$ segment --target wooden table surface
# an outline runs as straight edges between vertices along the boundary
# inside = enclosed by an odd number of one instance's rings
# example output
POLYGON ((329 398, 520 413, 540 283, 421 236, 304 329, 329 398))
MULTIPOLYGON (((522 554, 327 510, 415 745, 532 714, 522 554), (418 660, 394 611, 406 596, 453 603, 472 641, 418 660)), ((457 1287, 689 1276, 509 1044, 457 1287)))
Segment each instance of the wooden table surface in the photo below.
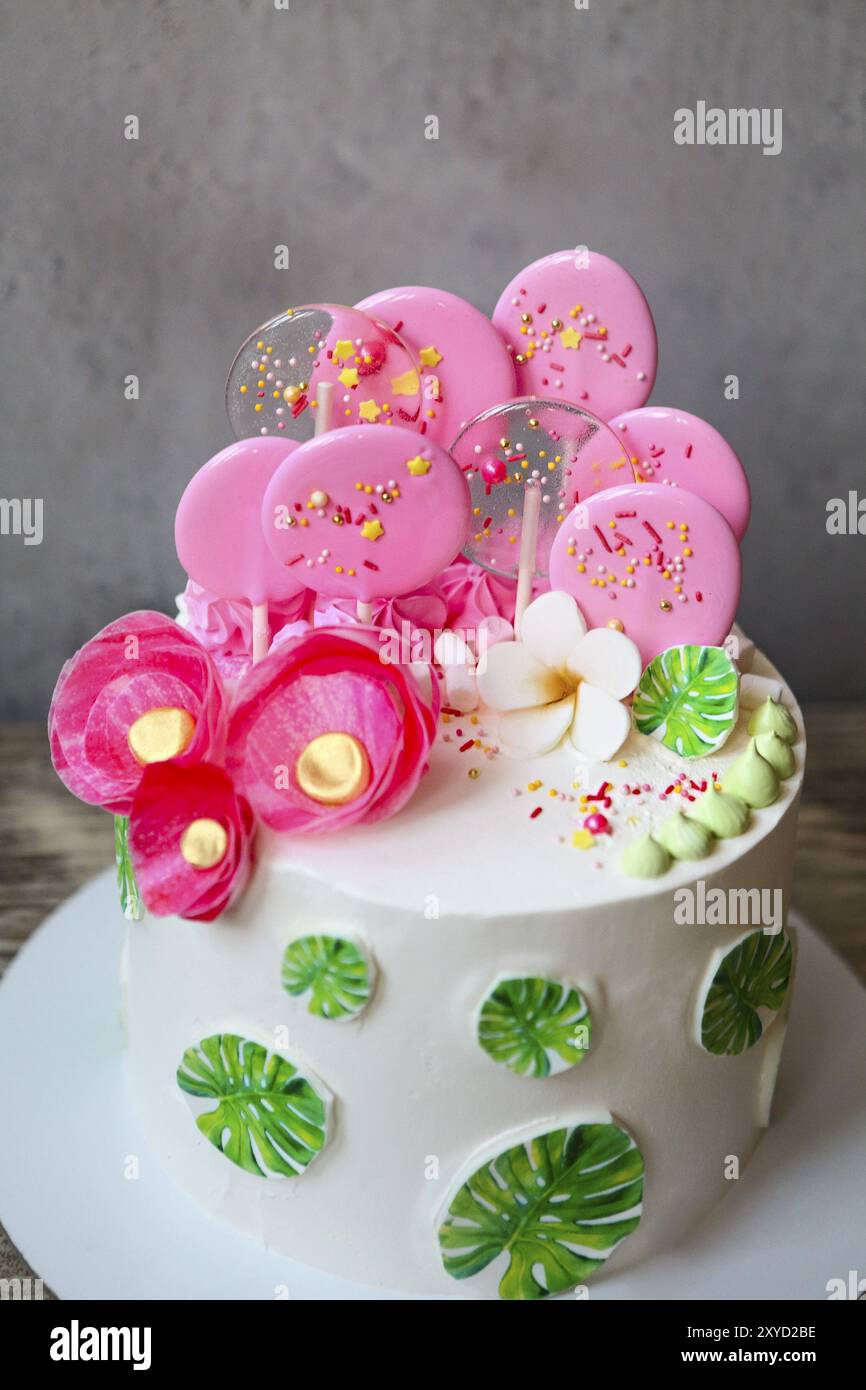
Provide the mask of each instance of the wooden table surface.
MULTIPOLYGON (((88 879, 113 861, 112 819, 100 810, 79 804, 58 781, 50 765, 44 730, 27 727, 0 728, 0 975, 42 918, 88 879)), ((808 743, 807 771, 801 809, 793 904, 824 935, 864 982, 866 975, 866 705, 819 705, 805 708, 808 743)), ((0 1278, 25 1277, 29 1272, 0 1227, 0 1278)))

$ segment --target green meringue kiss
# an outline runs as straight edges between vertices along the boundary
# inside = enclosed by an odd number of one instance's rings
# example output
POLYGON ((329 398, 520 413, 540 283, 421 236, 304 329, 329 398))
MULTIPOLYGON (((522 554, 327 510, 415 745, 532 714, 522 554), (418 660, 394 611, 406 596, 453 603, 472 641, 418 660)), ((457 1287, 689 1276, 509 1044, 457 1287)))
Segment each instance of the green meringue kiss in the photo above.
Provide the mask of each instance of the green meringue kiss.
POLYGON ((738 836, 746 830, 750 820, 750 810, 745 801, 726 792, 710 792, 703 795, 687 813, 687 818, 697 822, 719 839, 724 839, 738 836))
POLYGON ((645 834, 628 845, 620 858, 620 867, 627 875, 638 878, 655 878, 667 872, 671 862, 671 855, 649 834, 645 834))
POLYGON ((795 758, 792 750, 788 743, 778 734, 771 732, 761 734, 756 737, 755 741, 758 752, 771 766, 782 780, 791 776, 795 769, 795 758))
POLYGON ((655 839, 674 858, 680 860, 702 859, 710 852, 714 839, 713 835, 701 824, 686 818, 681 811, 677 811, 668 818, 655 833, 655 839))
POLYGON ((752 713, 748 723, 748 733, 753 736, 774 734, 786 743, 795 742, 798 733, 796 724, 790 712, 783 704, 768 697, 765 703, 752 713))
POLYGON ((723 775, 724 792, 739 798, 752 808, 764 808, 774 803, 779 796, 780 782, 776 771, 758 750, 755 738, 751 738, 747 749, 723 775))

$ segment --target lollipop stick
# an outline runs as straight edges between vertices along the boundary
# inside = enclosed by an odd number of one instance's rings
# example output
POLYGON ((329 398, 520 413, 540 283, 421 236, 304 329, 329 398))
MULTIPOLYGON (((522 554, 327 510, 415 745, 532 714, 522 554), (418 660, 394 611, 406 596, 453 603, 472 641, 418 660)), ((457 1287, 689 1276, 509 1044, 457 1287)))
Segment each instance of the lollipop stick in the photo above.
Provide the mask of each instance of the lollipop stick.
POLYGON ((252 605, 252 645, 253 663, 257 663, 267 655, 270 637, 268 609, 268 604, 266 602, 252 605))
POLYGON ((537 481, 527 480, 524 489, 524 502, 522 520, 514 622, 515 634, 519 638, 523 615, 531 600, 533 580, 535 569, 541 502, 541 488, 537 481))
POLYGON ((371 625, 373 620, 373 610, 372 603, 359 600, 357 604, 357 616, 360 623, 367 625, 371 625))
POLYGON ((330 429, 332 416, 334 385, 329 382, 320 382, 317 388, 317 410, 314 431, 315 437, 319 437, 330 429))

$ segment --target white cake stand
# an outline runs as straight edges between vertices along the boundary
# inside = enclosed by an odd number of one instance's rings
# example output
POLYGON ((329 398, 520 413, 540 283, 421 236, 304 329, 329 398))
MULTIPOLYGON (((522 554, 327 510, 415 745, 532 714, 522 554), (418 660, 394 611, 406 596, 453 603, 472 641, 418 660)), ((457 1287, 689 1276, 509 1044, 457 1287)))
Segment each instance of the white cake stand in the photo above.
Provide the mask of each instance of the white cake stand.
MULTIPOLYGON (((164 1175, 135 1119, 125 1083, 118 1005, 122 927, 112 872, 97 877, 47 919, 18 955, 0 988, 0 1104, 4 1133, 0 1153, 0 1219, 33 1268, 64 1299, 389 1299, 401 1295, 348 1282, 290 1261, 209 1217, 164 1175), (129 1155, 138 1158, 139 1178, 127 1177, 129 1155)), ((590 1284, 591 1300, 825 1299, 828 1282, 864 1269, 866 1114, 866 996, 854 977, 808 925, 801 928, 798 980, 771 1128, 725 1202, 687 1243, 624 1274, 611 1273, 590 1284)))

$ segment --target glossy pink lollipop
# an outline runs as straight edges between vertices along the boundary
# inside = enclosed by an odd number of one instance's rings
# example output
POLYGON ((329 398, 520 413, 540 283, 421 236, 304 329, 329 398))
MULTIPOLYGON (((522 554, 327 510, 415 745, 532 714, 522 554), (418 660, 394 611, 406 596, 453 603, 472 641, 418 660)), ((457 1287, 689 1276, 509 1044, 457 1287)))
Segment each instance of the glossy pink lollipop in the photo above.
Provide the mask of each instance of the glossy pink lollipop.
POLYGON ((493 322, 513 351, 520 393, 573 402, 606 421, 616 413, 643 405, 652 390, 657 364, 657 341, 650 309, 640 287, 622 267, 605 256, 581 248, 549 254, 522 270, 503 291, 492 316, 493 322))
POLYGON ((421 286, 403 286, 379 292, 360 302, 356 307, 378 321, 387 323, 408 342, 420 364, 422 393, 421 432, 448 448, 464 424, 483 410, 516 395, 515 368, 503 338, 490 320, 469 302, 447 291, 421 286))
POLYGON ((678 409, 656 406, 647 406, 618 415, 610 421, 611 428, 619 433, 641 480, 685 488, 709 501, 727 520, 738 540, 742 540, 748 525, 750 510, 750 489, 744 470, 734 450, 716 429, 703 419, 678 409))
POLYGON ((335 598, 353 598, 363 604, 405 593, 424 585, 454 559, 464 543, 470 524, 469 495, 465 480, 451 456, 437 444, 396 426, 373 425, 332 431, 301 446, 278 468, 266 490, 260 522, 272 554, 301 585, 335 598))
POLYGON ((264 542, 261 533, 261 510, 265 491, 280 463, 300 446, 294 440, 270 437, 236 442, 209 460, 193 477, 182 495, 176 514, 175 536, 178 558, 191 579, 219 597, 236 601, 245 600, 253 606, 253 656, 259 660, 267 648, 267 602, 286 600, 304 588, 304 576, 281 565, 264 542))
POLYGON ((680 644, 718 645, 729 635, 740 593, 741 564, 738 543, 725 518, 700 496, 657 484, 635 484, 596 494, 574 509, 558 532, 550 557, 550 586, 573 595, 590 627, 617 625, 638 645, 644 664, 669 647, 680 644))
POLYGON ((291 309, 256 330, 241 347, 231 368, 226 389, 226 409, 236 438, 273 434, 303 441, 314 435, 320 383, 327 382, 334 385, 334 401, 330 429, 366 423, 390 423, 416 429, 420 427, 421 392, 418 365, 410 349, 392 329, 354 308, 322 303, 291 309))

